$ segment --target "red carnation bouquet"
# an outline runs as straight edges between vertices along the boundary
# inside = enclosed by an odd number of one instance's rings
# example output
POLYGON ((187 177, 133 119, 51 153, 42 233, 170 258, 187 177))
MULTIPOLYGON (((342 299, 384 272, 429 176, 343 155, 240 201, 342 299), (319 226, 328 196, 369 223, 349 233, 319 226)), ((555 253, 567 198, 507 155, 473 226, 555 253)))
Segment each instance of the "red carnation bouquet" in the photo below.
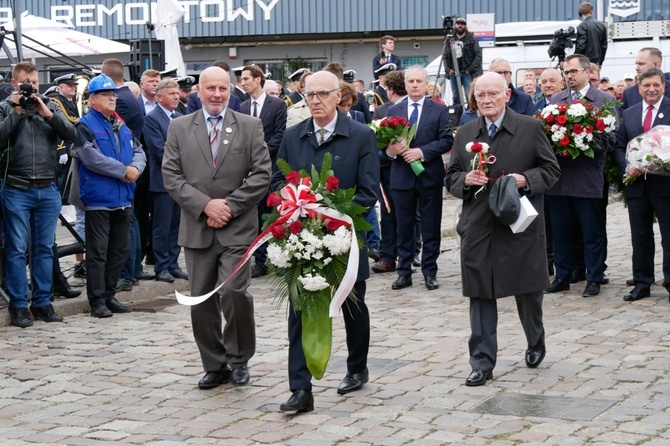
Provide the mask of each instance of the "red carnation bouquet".
MULTIPOLYGON (((379 120, 374 120, 368 125, 375 132, 375 136, 378 148, 382 150, 387 148, 390 143, 399 141, 405 139, 408 147, 415 134, 417 129, 417 125, 411 125, 408 120, 402 117, 393 116, 384 118, 379 120)), ((426 170, 419 160, 410 163, 410 166, 417 177, 426 170)))
POLYGON ((550 104, 535 115, 543 125, 557 156, 566 157, 570 156, 574 159, 581 154, 594 158, 594 148, 597 143, 594 139, 594 135, 603 133, 604 134, 612 132, 616 129, 616 119, 615 108, 618 102, 607 102, 600 108, 594 107, 593 103, 582 99, 574 101, 570 104, 550 104))
POLYGON ((319 380, 325 372, 330 355, 332 340, 332 316, 336 315, 340 307, 351 293, 358 273, 359 247, 362 243, 355 231, 364 231, 371 228, 360 215, 368 209, 353 203, 356 188, 340 189, 338 178, 333 175, 331 153, 325 153, 320 173, 312 166, 311 175, 304 171, 295 171, 282 159, 277 159, 277 166, 284 175, 287 184, 279 190, 270 194, 267 201, 269 207, 274 207, 272 214, 264 216, 264 240, 268 240, 268 261, 274 268, 270 271, 275 277, 272 288, 280 306, 290 297, 294 309, 301 312, 302 322, 302 345, 310 373, 319 380))

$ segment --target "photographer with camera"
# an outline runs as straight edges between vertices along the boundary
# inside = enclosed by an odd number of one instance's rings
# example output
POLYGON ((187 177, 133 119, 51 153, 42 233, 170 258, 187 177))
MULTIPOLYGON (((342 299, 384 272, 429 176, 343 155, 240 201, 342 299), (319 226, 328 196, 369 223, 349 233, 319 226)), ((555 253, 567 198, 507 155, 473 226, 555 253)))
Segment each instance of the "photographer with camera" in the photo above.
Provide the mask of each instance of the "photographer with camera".
POLYGON ((384 66, 388 64, 394 64, 397 70, 403 70, 401 60, 397 55, 391 53, 394 51, 395 38, 389 35, 385 35, 380 40, 380 53, 373 58, 372 65, 373 74, 376 81, 379 77, 378 71, 384 66))
POLYGON ((575 54, 581 54, 587 57, 590 61, 600 67, 604 61, 608 45, 607 36, 607 28, 603 23, 593 19, 593 7, 591 3, 587 2, 582 2, 579 7, 579 14, 582 19, 582 23, 577 28, 577 35, 575 49, 575 54))
POLYGON ((53 246, 57 221, 61 208, 61 198, 56 183, 57 147, 60 140, 73 141, 76 136, 76 129, 64 116, 55 104, 38 95, 39 82, 37 68, 30 62, 20 62, 13 67, 11 83, 14 89, 10 97, 0 104, 0 164, 3 170, 1 197, 4 224, 6 263, 6 282, 10 295, 9 311, 12 325, 23 328, 34 325, 30 314, 47 322, 62 322, 62 317, 56 314, 50 300, 52 281, 53 246), (28 308, 28 284, 26 274, 26 256, 29 233, 31 237, 31 284, 32 294, 30 312, 28 308))
POLYGON ((467 30, 467 24, 466 19, 462 17, 458 17, 455 21, 455 25, 453 31, 453 46, 457 61, 458 67, 458 73, 455 72, 453 57, 451 53, 451 45, 446 45, 444 58, 445 64, 445 70, 450 79, 454 105, 461 105, 456 78, 456 76, 460 75, 461 84, 465 91, 465 98, 469 97, 470 86, 473 78, 480 76, 482 73, 482 51, 475 36, 467 30))

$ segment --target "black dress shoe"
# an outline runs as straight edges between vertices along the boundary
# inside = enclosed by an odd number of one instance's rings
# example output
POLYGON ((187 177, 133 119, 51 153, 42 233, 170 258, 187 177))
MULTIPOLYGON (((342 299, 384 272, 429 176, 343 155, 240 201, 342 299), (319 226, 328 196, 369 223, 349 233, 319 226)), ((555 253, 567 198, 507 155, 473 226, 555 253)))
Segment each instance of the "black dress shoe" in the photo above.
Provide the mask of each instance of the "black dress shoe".
POLYGON ((631 302, 639 300, 650 296, 650 289, 645 287, 646 288, 640 288, 636 287, 631 290, 631 292, 623 297, 623 301, 631 302))
POLYGON ((222 369, 224 370, 206 372, 202 379, 198 383, 198 388, 203 389, 208 389, 216 387, 222 384, 229 383, 231 379, 231 371, 228 369, 222 369))
POLYGON ((555 278, 547 289, 543 290, 547 293, 554 293, 556 292, 570 290, 570 281, 566 279, 561 279, 555 278))
POLYGON ((585 281, 586 279, 586 272, 583 270, 576 270, 578 271, 573 271, 573 272, 570 279, 570 283, 577 283, 581 281, 585 281))
POLYGON ((598 295, 600 292, 600 283, 598 282, 587 282, 587 284, 582 295, 584 297, 589 297, 598 295))
POLYGON ((232 370, 231 379, 232 384, 240 386, 248 383, 250 378, 248 370, 246 366, 241 366, 232 370))
POLYGON ((46 322, 63 322, 63 317, 56 314, 53 306, 50 303, 49 305, 38 307, 31 306, 30 309, 33 315, 37 319, 41 319, 46 322))
POLYGON ((155 279, 155 275, 156 274, 143 271, 141 271, 141 272, 136 278, 136 279, 141 280, 153 280, 155 279))
POLYGON ((103 302, 97 302, 91 304, 91 311, 90 313, 92 317, 103 318, 111 317, 113 315, 112 313, 103 302))
POLYGON ((346 394, 355 391, 360 390, 363 386, 369 379, 369 374, 367 366, 362 372, 356 373, 347 372, 344 378, 338 387, 337 392, 339 394, 346 394))
POLYGON ((527 349, 525 355, 525 363, 528 368, 535 368, 539 366, 543 360, 546 354, 546 347, 543 343, 541 346, 527 349))
POLYGON ((314 410, 314 399, 312 393, 308 390, 300 389, 293 392, 292 396, 284 403, 280 404, 280 410, 287 412, 309 412, 314 410))
POLYGON ((417 256, 415 256, 412 261, 412 266, 416 267, 420 267, 421 266, 421 262, 419 257, 417 256))
POLYGON ((261 277, 267 274, 267 269, 264 265, 260 265, 256 264, 253 268, 251 272, 251 278, 256 278, 261 277))
POLYGON ((398 276, 397 280, 392 284, 392 289, 395 290, 399 290, 407 287, 412 286, 412 279, 411 275, 407 275, 405 276, 398 276))
POLYGON ((61 273, 54 276, 53 283, 53 294, 67 299, 77 297, 81 295, 81 291, 76 291, 71 288, 64 274, 61 273))
POLYGON ((434 290, 439 288, 439 284, 435 277, 433 276, 425 276, 425 285, 428 290, 434 290))
POLYGON ((132 312, 132 308, 128 306, 126 306, 122 304, 115 298, 110 298, 112 299, 107 300, 105 304, 106 307, 113 313, 128 313, 132 312))
POLYGON ((74 277, 84 279, 86 278, 86 272, 85 261, 82 260, 82 261, 75 264, 74 269, 74 277))
POLYGON ((369 249, 368 252, 368 257, 374 261, 377 262, 380 260, 380 255, 378 250, 376 249, 369 249))
POLYGON ((466 386, 480 386, 485 385, 487 380, 492 380, 493 376, 492 371, 486 371, 475 369, 470 374, 467 378, 465 382, 466 386))
POLYGON ((167 282, 172 283, 170 282, 174 282, 175 278, 174 277, 171 273, 166 270, 163 270, 156 273, 155 278, 156 281, 167 282))
POLYGON ((24 328, 28 327, 33 326, 33 321, 31 317, 30 311, 26 308, 11 308, 10 306, 9 311, 11 324, 17 327, 24 328))
POLYGON ((178 269, 173 269, 169 270, 169 274, 173 276, 173 277, 177 279, 188 280, 188 274, 182 270, 177 268, 178 269))
POLYGON ((600 282, 601 285, 606 285, 610 283, 610 278, 604 275, 602 280, 600 282))

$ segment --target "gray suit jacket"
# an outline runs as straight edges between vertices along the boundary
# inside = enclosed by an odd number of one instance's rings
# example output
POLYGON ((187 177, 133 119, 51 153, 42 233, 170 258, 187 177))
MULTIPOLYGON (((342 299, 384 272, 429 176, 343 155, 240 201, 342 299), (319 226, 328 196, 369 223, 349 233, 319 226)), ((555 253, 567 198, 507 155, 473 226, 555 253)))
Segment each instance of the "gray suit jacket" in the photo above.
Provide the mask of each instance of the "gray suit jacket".
POLYGON ((178 244, 186 248, 199 249, 210 247, 216 240, 222 246, 234 246, 249 245, 258 234, 258 220, 256 206, 268 191, 271 172, 270 156, 265 142, 261 121, 229 109, 225 112, 220 139, 217 166, 213 164, 206 122, 202 111, 174 119, 170 124, 163 158, 162 171, 166 190, 182 209, 178 244), (206 204, 213 198, 225 198, 234 218, 221 229, 210 228, 206 223, 207 217, 204 211, 206 204))

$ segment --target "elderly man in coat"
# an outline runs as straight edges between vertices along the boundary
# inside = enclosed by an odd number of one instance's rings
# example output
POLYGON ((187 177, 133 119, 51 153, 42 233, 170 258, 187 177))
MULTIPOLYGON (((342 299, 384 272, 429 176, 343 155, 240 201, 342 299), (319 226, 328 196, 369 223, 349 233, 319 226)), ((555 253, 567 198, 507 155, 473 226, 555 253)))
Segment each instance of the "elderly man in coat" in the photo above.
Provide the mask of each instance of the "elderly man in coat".
POLYGON ((525 358, 526 366, 536 368, 543 360, 546 352, 542 319, 543 290, 548 283, 543 210, 543 193, 556 182, 560 174, 560 169, 539 121, 516 113, 506 106, 510 91, 504 78, 497 73, 489 72, 480 77, 475 87, 475 96, 481 117, 459 128, 445 182, 448 191, 463 201, 462 215, 456 228, 461 238, 461 270, 464 295, 470 297, 470 312, 471 334, 469 341, 470 361, 473 370, 466 380, 467 386, 480 386, 493 377, 492 372, 496 364, 497 346, 497 313, 496 298, 515 295, 519 315, 528 343, 525 358), (491 179, 499 178, 502 174, 515 177, 520 192, 527 196, 539 215, 524 232, 514 234, 509 227, 495 220, 488 206, 491 179), (470 141, 489 144, 489 154, 495 156, 495 162, 489 165, 488 174, 470 167, 474 154, 467 152, 466 146, 470 141))

